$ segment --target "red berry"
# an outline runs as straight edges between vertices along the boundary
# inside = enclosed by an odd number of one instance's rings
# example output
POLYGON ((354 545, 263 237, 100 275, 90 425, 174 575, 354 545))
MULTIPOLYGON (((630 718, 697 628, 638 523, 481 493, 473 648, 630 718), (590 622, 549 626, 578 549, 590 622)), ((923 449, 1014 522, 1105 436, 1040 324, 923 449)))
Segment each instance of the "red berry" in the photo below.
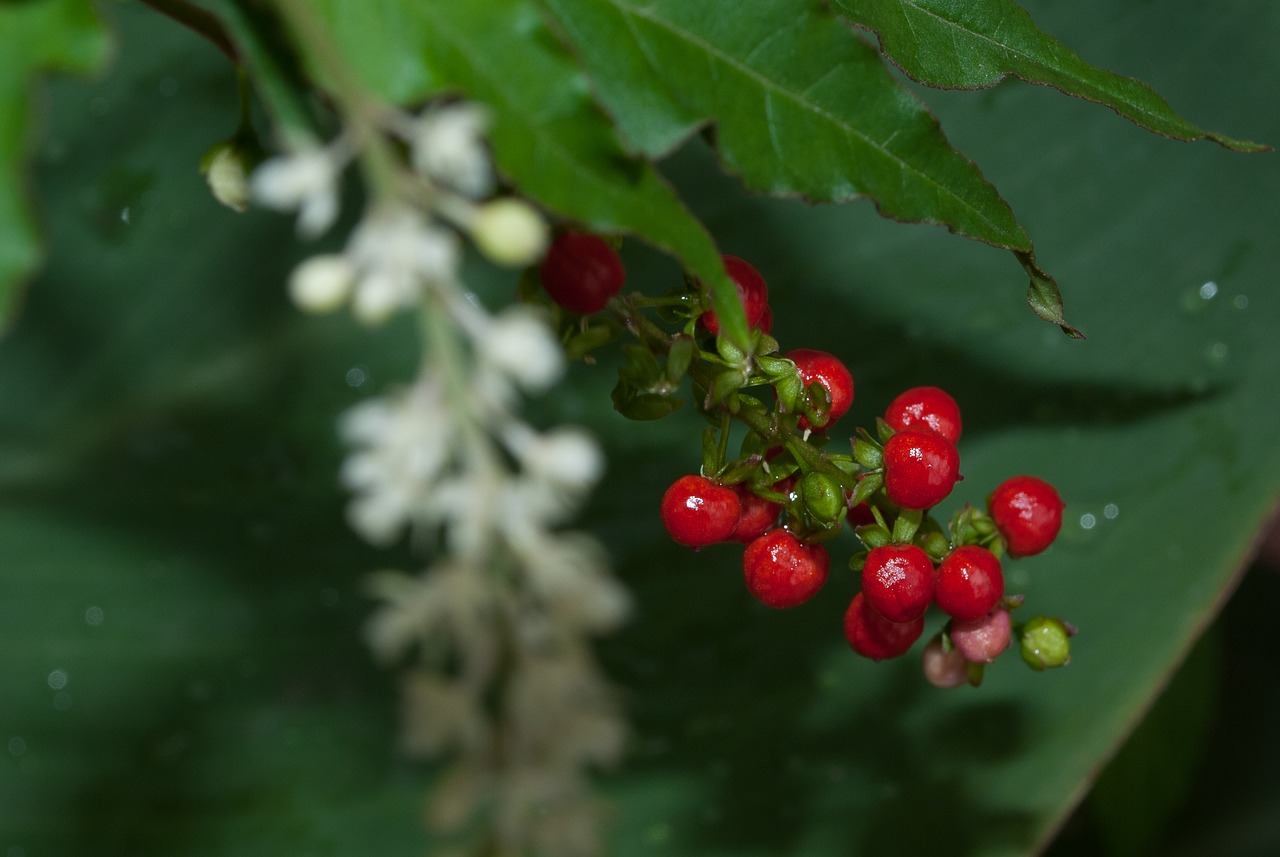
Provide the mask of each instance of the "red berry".
MULTIPOLYGON (((742 303, 748 329, 759 328, 768 333, 764 326, 767 317, 768 326, 772 327, 772 317, 768 303, 768 289, 765 280, 753 266, 736 256, 724 255, 722 258, 726 271, 737 287, 739 297, 742 303)), ((717 335, 721 332, 718 318, 713 310, 709 309, 700 318, 702 324, 711 334, 717 335)))
POLYGON ((563 232, 552 242, 540 267, 540 278, 544 289, 557 305, 572 312, 583 314, 595 313, 604 308, 608 301, 622 289, 625 281, 625 270, 617 252, 598 235, 580 232, 563 232))
POLYGON ((969 663, 960 651, 954 648, 944 651, 940 633, 928 643, 922 654, 922 670, 929 683, 938 688, 951 688, 960 686, 968 682, 969 663))
POLYGON ((966 545, 955 548, 938 567, 935 585, 935 599, 939 608, 958 622, 975 622, 984 618, 996 607, 1004 593, 1004 581, 999 560, 991 551, 977 545, 966 545))
POLYGON ((899 623, 912 621, 924 615, 934 596, 934 568, 931 560, 923 550, 913 545, 886 545, 872 549, 868 554, 862 572, 862 590, 868 605, 886 619, 899 623))
POLYGON ((730 538, 735 541, 746 543, 755 540, 773 527, 782 508, 781 505, 755 494, 744 484, 734 486, 741 505, 741 515, 730 538))
POLYGON ((765 605, 774 608, 786 608, 796 606, 808 600, 820 589, 827 579, 830 561, 828 552, 820 545, 803 544, 790 532, 784 529, 773 529, 748 544, 743 557, 744 578, 749 592, 765 605))
POLYGON ((938 387, 923 386, 910 389, 897 396, 886 409, 884 420, 897 431, 912 428, 931 430, 945 438, 953 445, 957 444, 962 430, 960 407, 950 395, 938 387))
POLYGON ((661 502, 660 513, 663 523, 673 540, 683 545, 696 548, 725 541, 731 536, 738 522, 741 512, 739 497, 732 488, 717 484, 700 475, 685 475, 676 480, 666 491, 661 502))
POLYGON ((1010 613, 1006 610, 998 607, 986 616, 974 622, 953 622, 950 633, 952 642, 956 650, 960 651, 967 661, 978 663, 990 663, 1009 646, 1012 630, 1010 613))
POLYGON ((954 446, 945 438, 928 430, 909 428, 896 433, 885 443, 883 459, 885 488, 890 501, 905 509, 927 509, 935 505, 949 495, 959 477, 959 456, 954 446))
MULTIPOLYGON (((814 349, 800 348, 787 353, 785 357, 793 361, 806 388, 815 381, 826 391, 829 400, 826 421, 815 427, 824 428, 833 423, 846 413, 851 406, 854 394, 854 383, 848 368, 836 357, 828 353, 814 349)), ((808 420, 801 415, 798 426, 801 431, 810 427, 808 420)))
POLYGON ((882 616, 866 603, 864 594, 859 592, 852 600, 844 616, 844 633, 851 647, 859 654, 875 660, 893 658, 904 654, 922 634, 924 626, 924 616, 920 617, 911 622, 901 623, 892 622, 882 616))
POLYGON ((997 487, 988 499, 989 512, 1004 539, 1010 555, 1016 557, 1035 555, 1047 549, 1060 531, 1063 511, 1065 505, 1052 485, 1036 477, 1023 475, 1010 478, 997 487))

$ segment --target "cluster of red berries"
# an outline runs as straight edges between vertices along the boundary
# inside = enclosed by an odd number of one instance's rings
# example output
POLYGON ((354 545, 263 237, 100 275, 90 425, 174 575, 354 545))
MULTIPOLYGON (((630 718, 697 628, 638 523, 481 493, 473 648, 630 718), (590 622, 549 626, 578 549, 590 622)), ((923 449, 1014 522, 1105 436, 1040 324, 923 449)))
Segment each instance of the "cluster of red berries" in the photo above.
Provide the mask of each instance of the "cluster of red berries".
MULTIPOLYGON (((852 373, 835 355, 804 347, 782 354, 769 334, 772 322, 765 279, 742 258, 724 256, 725 267, 738 289, 751 335, 750 352, 726 341, 699 283, 651 304, 685 324, 673 337, 637 319, 637 301, 611 305, 647 348, 634 347, 615 393, 615 404, 669 399, 683 374, 691 375, 704 412, 723 417, 720 430, 708 429, 701 474, 682 475, 666 490, 660 505, 660 519, 675 542, 696 549, 723 542, 744 543, 743 572, 748 592, 770 608, 790 608, 806 602, 826 584, 832 562, 825 543, 849 522, 865 547, 849 560, 862 585, 844 613, 844 634, 855 653, 877 660, 901 656, 922 636, 929 607, 936 606, 950 621, 924 650, 925 677, 939 687, 979 682, 984 666, 1019 638, 1024 659, 1037 670, 1067 662, 1069 624, 1043 617, 1016 624, 1010 614, 1022 598, 1006 596, 1000 556, 1027 557, 1046 550, 1060 531, 1064 503, 1050 483, 1029 475, 1006 479, 988 498, 986 512, 966 506, 943 528, 928 514, 960 480, 958 444, 962 429, 961 411, 952 396, 935 386, 916 387, 894 398, 877 424, 876 436, 860 428, 846 455, 823 450, 833 424, 849 411, 855 394, 852 373), (730 460, 726 446, 731 417, 749 428, 739 456, 730 460), (771 404, 751 390, 758 386, 773 389, 771 404)), ((541 285, 558 306, 578 315, 599 312, 621 291, 626 274, 614 248, 592 234, 565 232, 554 241, 540 270, 541 285)), ((662 416, 677 405, 651 411, 662 416)))

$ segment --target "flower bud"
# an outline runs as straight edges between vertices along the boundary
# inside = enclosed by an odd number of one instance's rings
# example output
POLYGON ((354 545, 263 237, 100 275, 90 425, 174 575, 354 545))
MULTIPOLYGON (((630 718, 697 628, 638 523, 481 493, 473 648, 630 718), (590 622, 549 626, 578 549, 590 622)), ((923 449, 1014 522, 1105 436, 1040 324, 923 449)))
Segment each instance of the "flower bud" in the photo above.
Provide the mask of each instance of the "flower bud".
POLYGON ((497 264, 510 267, 522 267, 537 261, 545 252, 549 239, 549 231, 544 221, 532 206, 520 199, 508 197, 488 202, 477 208, 470 226, 471 235, 479 248, 489 259, 497 264))
POLYGON ((1021 641, 1020 646, 1022 658, 1029 666, 1038 671, 1062 666, 1070 662, 1069 630, 1063 621, 1055 618, 1039 616, 1027 621, 1021 630, 1021 641))
POLYGON ((241 213, 247 210, 252 196, 249 175, 257 160, 249 150, 238 145, 235 139, 220 142, 209 149, 201 159, 200 168, 205 177, 213 196, 218 202, 235 211, 241 213))
POLYGON ((288 293, 296 305, 304 311, 317 314, 327 313, 335 310, 345 302, 351 293, 355 280, 355 270, 346 256, 339 254, 323 254, 308 258, 294 269, 288 281, 288 293))

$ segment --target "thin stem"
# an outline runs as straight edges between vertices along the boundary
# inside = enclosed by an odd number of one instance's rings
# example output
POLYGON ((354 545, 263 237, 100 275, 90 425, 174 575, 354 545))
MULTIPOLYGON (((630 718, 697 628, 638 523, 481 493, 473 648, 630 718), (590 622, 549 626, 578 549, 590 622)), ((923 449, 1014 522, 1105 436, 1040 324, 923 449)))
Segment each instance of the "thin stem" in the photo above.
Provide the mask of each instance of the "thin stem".
POLYGON ((238 50, 232 42, 221 22, 217 17, 207 11, 182 0, 140 0, 143 4, 150 7, 203 37, 224 54, 232 63, 239 65, 241 61, 238 50))
POLYGON ((399 199, 397 161, 390 145, 379 131, 379 113, 382 108, 368 98, 325 27, 307 0, 277 0, 277 6, 302 43, 305 54, 329 80, 333 87, 333 95, 352 135, 355 149, 359 152, 361 168, 376 197, 387 199, 399 199))

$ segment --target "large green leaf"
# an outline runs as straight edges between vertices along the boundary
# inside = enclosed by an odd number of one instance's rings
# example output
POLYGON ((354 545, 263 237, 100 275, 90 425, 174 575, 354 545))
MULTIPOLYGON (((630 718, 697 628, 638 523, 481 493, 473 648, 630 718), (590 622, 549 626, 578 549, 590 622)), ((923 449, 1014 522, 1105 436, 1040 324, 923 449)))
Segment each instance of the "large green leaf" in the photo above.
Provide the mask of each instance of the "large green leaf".
POLYGON ((1160 95, 1142 82, 1091 66, 1064 45, 1041 31, 1024 9, 1011 0, 834 0, 834 6, 856 23, 876 31, 886 54, 915 80, 936 87, 971 89, 989 88, 1011 74, 1030 83, 1052 86, 1063 92, 1109 106, 1120 115, 1156 133, 1182 140, 1211 140, 1226 147, 1246 151, 1258 151, 1268 147, 1203 130, 1179 116, 1160 95))
POLYGON ((42 71, 86 73, 98 67, 107 54, 108 42, 88 0, 31 0, 27 2, 0 4, 0 331, 9 325, 17 306, 19 282, 33 271, 40 257, 35 225, 25 198, 22 176, 25 158, 31 145, 35 102, 32 96, 33 78, 42 71))
POLYGON ((1036 265, 1031 242, 1009 207, 974 164, 950 146, 933 116, 895 81, 874 51, 821 6, 760 0, 734 4, 731 15, 717 3, 542 0, 584 61, 599 95, 630 146, 654 158, 665 154, 698 127, 713 123, 716 147, 727 167, 754 190, 830 202, 868 196, 883 215, 899 220, 942 224, 952 231, 1015 252, 1032 279, 1029 301, 1040 316, 1065 326, 1060 295, 1052 278, 1036 265))
POLYGON ((522 191, 556 213, 603 232, 629 232, 678 257, 693 275, 711 286, 716 308, 727 332, 742 341, 746 331, 737 291, 723 269, 714 241, 650 165, 624 153, 606 117, 590 99, 583 74, 565 50, 550 36, 536 10, 525 0, 452 0, 411 4, 389 0, 326 0, 315 5, 364 85, 377 95, 401 103, 459 90, 493 110, 492 143, 497 164, 522 191))
MULTIPOLYGON (((1063 614, 1082 627, 1071 666, 1043 676, 1002 661, 979 690, 933 691, 910 660, 875 665, 853 658, 840 638, 839 615, 856 583, 838 572, 814 604, 778 613, 751 604, 732 548, 687 552, 665 541, 655 511, 664 484, 697 464, 699 422, 686 413, 655 424, 628 424, 610 412, 608 369, 582 366, 540 417, 587 422, 608 439, 612 470, 589 518, 637 596, 636 621, 602 648, 637 730, 632 758, 602 782, 616 804, 611 850, 620 855, 1028 854, 1052 834, 1224 599, 1280 484, 1274 393, 1280 383, 1280 295, 1271 287, 1280 257, 1274 237, 1280 165, 1148 139, 1096 109, 1008 87, 982 98, 941 93, 936 106, 954 137, 984 161, 1080 290, 1078 309, 1091 341, 1072 344, 980 286, 1004 274, 999 256, 932 231, 885 222, 867 209, 748 197, 701 151, 673 160, 666 172, 727 250, 750 258, 770 280, 780 341, 838 352, 854 367, 859 397, 845 422, 867 424, 902 386, 934 382, 950 387, 966 410, 961 500, 977 501, 1003 475, 1033 471, 1060 483, 1070 514, 1061 542, 1044 556, 1009 564, 1009 579, 1035 610, 1063 614)), ((116 7, 124 48, 116 75, 98 85, 59 82, 35 181, 50 230, 50 262, 0 357, 0 541, 5 597, 0 600, 0 847, 30 855, 420 854, 432 848, 418 824, 430 774, 395 759, 395 681, 372 665, 360 642, 362 572, 409 559, 362 548, 343 526, 332 418, 344 407, 411 374, 416 357, 405 328, 369 335, 344 319, 296 319, 280 285, 299 253, 280 217, 230 214, 210 201, 194 164, 236 115, 234 75, 193 37, 133 4, 116 7)), ((1280 9, 1243 0, 1118 6, 1109 0, 1037 6, 1046 23, 1106 61, 1164 75, 1196 111, 1224 125, 1251 115, 1274 138, 1280 9), (1182 66, 1130 52, 1138 35, 1188 47, 1182 66), (1227 93, 1215 80, 1250 76, 1257 88, 1227 93)), ((661 288, 674 273, 668 259, 628 246, 629 275, 638 288, 661 288)), ((1275 689, 1262 635, 1251 678, 1275 689)), ((510 280, 473 280, 484 295, 511 294, 510 280)))

